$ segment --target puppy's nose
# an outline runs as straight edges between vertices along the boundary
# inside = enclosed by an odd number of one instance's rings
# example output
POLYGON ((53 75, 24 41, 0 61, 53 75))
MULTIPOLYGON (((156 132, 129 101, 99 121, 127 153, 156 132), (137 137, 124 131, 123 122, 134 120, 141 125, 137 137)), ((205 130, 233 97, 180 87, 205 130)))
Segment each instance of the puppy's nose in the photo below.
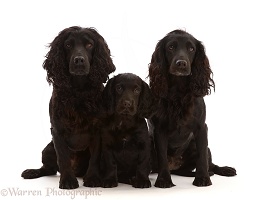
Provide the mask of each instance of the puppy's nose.
POLYGON ((180 67, 186 67, 187 65, 187 61, 185 60, 177 60, 176 63, 177 66, 180 67))
POLYGON ((76 56, 74 59, 74 64, 76 65, 80 65, 84 64, 85 60, 83 56, 76 56))
POLYGON ((125 100, 124 103, 124 107, 126 108, 130 108, 131 106, 131 102, 129 100, 125 100))

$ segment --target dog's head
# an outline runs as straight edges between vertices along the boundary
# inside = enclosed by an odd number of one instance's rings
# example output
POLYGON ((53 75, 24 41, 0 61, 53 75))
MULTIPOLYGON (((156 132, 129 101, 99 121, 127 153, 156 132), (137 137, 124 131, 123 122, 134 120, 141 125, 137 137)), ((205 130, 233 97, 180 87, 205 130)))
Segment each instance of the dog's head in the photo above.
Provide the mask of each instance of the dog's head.
POLYGON ((52 42, 50 45, 50 49, 46 56, 46 60, 43 64, 43 68, 47 70, 47 80, 49 83, 59 87, 66 87, 69 83, 71 76, 86 76, 94 83, 102 83, 107 81, 109 74, 115 70, 115 67, 110 56, 110 51, 103 37, 93 28, 83 28, 76 26, 72 26, 74 27, 67 28, 61 31, 52 42))
POLYGON ((67 63, 69 63, 69 70, 70 74, 75 75, 88 75, 90 70, 90 64, 92 61, 92 57, 95 44, 94 40, 89 34, 89 30, 85 29, 82 30, 73 32, 72 32, 64 42, 65 56, 66 54, 67 63))
POLYGON ((205 49, 202 43, 191 35, 185 31, 181 30, 174 30, 168 34, 158 42, 152 56, 151 62, 149 66, 149 70, 150 86, 154 94, 159 97, 166 97, 168 93, 168 87, 169 79, 171 78, 184 76, 184 77, 188 78, 190 84, 189 85, 190 89, 195 96, 204 96, 211 93, 211 89, 209 88, 214 87, 214 82, 212 78, 211 79, 212 72, 210 68, 209 61, 205 53, 205 49))
POLYGON ((141 78, 133 74, 129 73, 123 73, 125 74, 120 74, 114 77, 108 81, 103 92, 103 103, 106 111, 110 114, 114 114, 122 116, 136 116, 144 118, 149 118, 152 112, 153 97, 149 88, 148 84, 144 82, 141 78))
POLYGON ((167 61, 169 67, 168 72, 173 75, 180 76, 187 76, 191 74, 191 69, 197 48, 196 47, 196 42, 194 38, 190 35, 186 33, 183 33, 179 31, 175 31, 168 34, 168 35, 166 39, 165 46, 166 61, 167 61))

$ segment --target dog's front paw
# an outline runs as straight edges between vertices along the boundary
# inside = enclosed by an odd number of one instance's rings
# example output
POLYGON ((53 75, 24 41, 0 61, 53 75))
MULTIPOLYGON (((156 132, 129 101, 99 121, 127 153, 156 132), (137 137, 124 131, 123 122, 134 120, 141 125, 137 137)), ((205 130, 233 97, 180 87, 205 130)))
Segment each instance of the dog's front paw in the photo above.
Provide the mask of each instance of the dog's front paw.
POLYGON ((210 177, 196 177, 193 182, 193 185, 200 187, 213 185, 212 184, 212 183, 210 179, 210 177))
POLYGON ((84 181, 83 185, 86 187, 100 187, 101 186, 101 182, 99 178, 95 177, 91 177, 93 178, 84 178, 84 180, 82 181, 84 181))
POLYGON ((118 185, 118 181, 116 180, 110 179, 106 179, 108 180, 104 180, 102 184, 102 187, 105 188, 111 188, 119 186, 118 185))
POLYGON ((79 187, 78 181, 77 180, 75 176, 65 176, 65 177, 61 175, 60 181, 59 184, 59 188, 62 189, 74 189, 79 187))
POLYGON ((173 181, 169 180, 159 179, 158 181, 157 179, 154 186, 160 188, 169 188, 175 186, 172 182, 173 181))
POLYGON ((131 182, 132 182, 132 186, 136 188, 147 188, 151 187, 151 183, 150 180, 142 180, 134 178, 133 178, 131 182))

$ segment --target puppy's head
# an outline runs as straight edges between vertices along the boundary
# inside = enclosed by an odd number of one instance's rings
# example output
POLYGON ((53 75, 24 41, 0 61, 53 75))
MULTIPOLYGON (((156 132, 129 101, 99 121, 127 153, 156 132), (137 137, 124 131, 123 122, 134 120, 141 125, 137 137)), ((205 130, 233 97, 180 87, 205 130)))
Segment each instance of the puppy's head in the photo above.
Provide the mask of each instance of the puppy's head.
POLYGON ((139 77, 133 74, 129 73, 123 73, 125 74, 120 74, 116 76, 109 80, 105 88, 103 93, 103 97, 104 105, 109 114, 116 114, 122 116, 133 116, 137 115, 139 117, 144 117, 148 118, 152 109, 151 108, 151 104, 153 103, 153 99, 148 85, 139 77))

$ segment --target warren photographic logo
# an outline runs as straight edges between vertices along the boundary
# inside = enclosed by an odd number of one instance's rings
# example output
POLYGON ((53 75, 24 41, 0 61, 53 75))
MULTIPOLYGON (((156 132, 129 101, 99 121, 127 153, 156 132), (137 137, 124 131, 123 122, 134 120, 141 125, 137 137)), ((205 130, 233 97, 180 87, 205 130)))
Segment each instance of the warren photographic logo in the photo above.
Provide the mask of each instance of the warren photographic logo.
POLYGON ((5 197, 23 197, 21 196, 27 197, 32 196, 36 197, 43 196, 48 197, 53 196, 51 197, 66 196, 72 198, 70 199, 74 199, 77 197, 81 196, 87 199, 92 196, 101 196, 102 194, 102 190, 94 188, 86 189, 65 190, 61 190, 56 188, 45 188, 45 190, 36 190, 22 189, 18 187, 10 187, 2 189, 1 188, 0 196, 5 197))

